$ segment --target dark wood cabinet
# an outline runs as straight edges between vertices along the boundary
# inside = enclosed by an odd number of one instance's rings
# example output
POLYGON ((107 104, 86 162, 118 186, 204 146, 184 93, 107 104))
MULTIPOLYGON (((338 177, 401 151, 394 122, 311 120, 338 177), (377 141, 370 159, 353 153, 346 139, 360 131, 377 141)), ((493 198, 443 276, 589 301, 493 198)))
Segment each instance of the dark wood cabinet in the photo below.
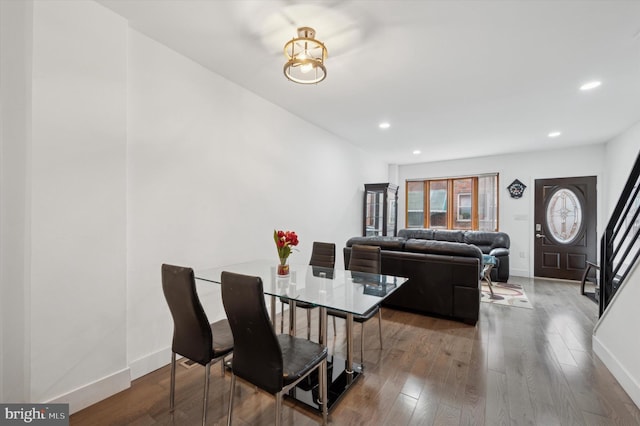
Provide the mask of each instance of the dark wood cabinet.
POLYGON ((397 230, 397 208, 398 186, 390 183, 373 183, 369 184, 365 184, 364 197, 363 222, 363 236, 396 236, 397 230))

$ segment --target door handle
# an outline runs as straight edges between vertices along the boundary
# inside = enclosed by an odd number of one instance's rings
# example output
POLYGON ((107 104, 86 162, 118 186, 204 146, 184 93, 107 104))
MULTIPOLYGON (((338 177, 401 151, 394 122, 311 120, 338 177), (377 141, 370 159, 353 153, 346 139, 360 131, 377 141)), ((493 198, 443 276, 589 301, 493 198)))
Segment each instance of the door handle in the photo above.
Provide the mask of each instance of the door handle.
POLYGON ((546 236, 542 234, 536 233, 535 236, 537 238, 546 238, 546 236))

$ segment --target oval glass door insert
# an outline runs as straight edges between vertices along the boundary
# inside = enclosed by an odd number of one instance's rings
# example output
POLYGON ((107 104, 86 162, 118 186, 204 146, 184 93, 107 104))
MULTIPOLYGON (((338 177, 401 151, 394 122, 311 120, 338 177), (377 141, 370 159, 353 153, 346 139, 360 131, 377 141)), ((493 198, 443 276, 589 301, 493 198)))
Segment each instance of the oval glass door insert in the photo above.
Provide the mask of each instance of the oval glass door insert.
POLYGON ((549 236, 559 244, 571 244, 579 235, 583 221, 583 207, 579 197, 572 190, 565 188, 561 188, 554 193, 550 198, 546 210, 546 220, 550 235, 549 236))

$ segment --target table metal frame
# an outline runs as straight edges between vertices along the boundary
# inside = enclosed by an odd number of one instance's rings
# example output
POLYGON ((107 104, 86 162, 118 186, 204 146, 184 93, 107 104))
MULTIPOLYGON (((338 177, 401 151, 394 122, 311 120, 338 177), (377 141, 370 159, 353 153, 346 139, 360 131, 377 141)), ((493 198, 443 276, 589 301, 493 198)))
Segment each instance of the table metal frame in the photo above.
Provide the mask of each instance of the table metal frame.
MULTIPOLYGON (((276 298, 283 298, 289 302, 289 334, 295 336, 296 332, 296 302, 300 301, 317 306, 320 312, 319 343, 327 346, 327 308, 338 309, 346 313, 346 329, 347 351, 344 372, 340 369, 333 371, 333 367, 339 366, 342 360, 335 355, 331 357, 332 366, 328 383, 335 388, 329 393, 328 409, 334 405, 362 372, 362 366, 353 362, 353 315, 365 313, 406 282, 407 278, 377 274, 358 273, 339 269, 330 269, 301 265, 290 265, 290 277, 279 277, 275 275, 276 265, 268 261, 256 261, 194 271, 197 280, 220 284, 221 271, 227 271, 262 277, 265 295, 270 296, 270 311, 273 328, 277 331, 276 316, 276 298), (360 298, 359 286, 363 287, 361 302, 356 309, 346 310, 343 305, 335 306, 322 301, 319 297, 319 291, 302 292, 301 294, 291 295, 281 291, 282 287, 275 281, 292 279, 300 280, 304 287, 309 284, 311 290, 316 290, 313 286, 337 283, 347 286, 358 286, 357 293, 351 289, 353 297, 360 298), (378 285, 383 291, 373 296, 364 291, 366 285, 378 285), (310 271, 314 279, 306 279, 310 271)), ((320 409, 321 402, 315 397, 299 395, 301 389, 296 389, 291 396, 316 410, 320 409)))

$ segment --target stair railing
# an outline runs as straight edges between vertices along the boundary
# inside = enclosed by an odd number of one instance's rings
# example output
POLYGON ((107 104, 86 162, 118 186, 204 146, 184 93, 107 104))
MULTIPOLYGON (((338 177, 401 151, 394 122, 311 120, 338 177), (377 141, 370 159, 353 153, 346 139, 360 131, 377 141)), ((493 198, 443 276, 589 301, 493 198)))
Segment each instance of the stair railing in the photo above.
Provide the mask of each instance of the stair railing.
POLYGON ((623 283, 640 256, 640 152, 604 232, 601 241, 599 316, 603 314, 616 292, 623 283))

